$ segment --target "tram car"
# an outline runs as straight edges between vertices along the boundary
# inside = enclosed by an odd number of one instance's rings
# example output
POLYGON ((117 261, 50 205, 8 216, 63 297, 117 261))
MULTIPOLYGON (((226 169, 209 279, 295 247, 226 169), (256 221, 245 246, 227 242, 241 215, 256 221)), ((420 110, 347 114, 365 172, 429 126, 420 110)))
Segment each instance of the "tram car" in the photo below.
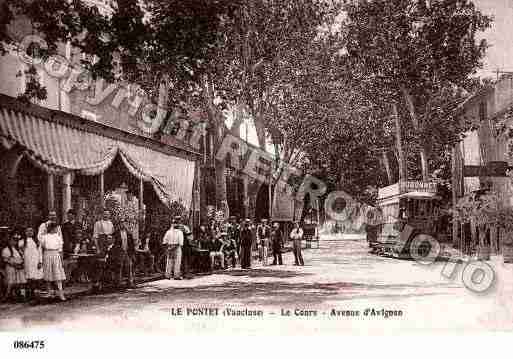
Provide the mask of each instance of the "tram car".
MULTIPOLYGON (((379 223, 367 227, 367 239, 372 252, 379 255, 405 259, 411 259, 410 248, 411 241, 419 234, 425 234, 438 238, 437 225, 440 219, 441 198, 438 194, 436 183, 415 181, 404 181, 379 189, 377 203, 380 215, 379 223), (401 233, 407 224, 414 229, 407 238, 401 238, 401 233)), ((425 249, 428 253, 430 248, 424 248, 419 248, 420 256, 425 249)))

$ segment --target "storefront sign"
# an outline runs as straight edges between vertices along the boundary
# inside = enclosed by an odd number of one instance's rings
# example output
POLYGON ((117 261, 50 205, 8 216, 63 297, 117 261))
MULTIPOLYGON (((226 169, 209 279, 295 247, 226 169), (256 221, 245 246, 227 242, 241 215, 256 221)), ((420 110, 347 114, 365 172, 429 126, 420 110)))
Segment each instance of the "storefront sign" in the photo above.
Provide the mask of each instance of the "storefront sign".
POLYGON ((471 165, 467 165, 463 167, 463 177, 505 177, 508 170, 512 169, 506 162, 498 161, 493 161, 495 162, 490 162, 485 165, 487 166, 471 165))

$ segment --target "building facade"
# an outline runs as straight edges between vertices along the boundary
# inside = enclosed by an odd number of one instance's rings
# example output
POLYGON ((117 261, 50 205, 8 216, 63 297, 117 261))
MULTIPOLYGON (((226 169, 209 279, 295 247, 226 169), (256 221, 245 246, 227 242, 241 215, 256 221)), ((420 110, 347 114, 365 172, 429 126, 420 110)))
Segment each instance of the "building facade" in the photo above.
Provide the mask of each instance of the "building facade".
MULTIPOLYGON (((150 112, 158 107, 134 85, 125 83, 110 84, 100 79, 93 80, 80 65, 80 61, 85 59, 81 53, 67 44, 58 44, 58 54, 44 61, 27 56, 26 45, 31 41, 41 41, 33 33, 29 24, 19 19, 8 29, 18 41, 18 45, 10 48, 8 53, 0 58, 0 178, 1 182, 0 225, 36 225, 46 217, 48 211, 56 210, 64 222, 67 210, 75 209, 86 227, 106 204, 109 194, 119 194, 124 188, 138 208, 141 221, 156 223, 158 218, 169 218, 169 211, 192 219, 199 208, 198 164, 200 153, 185 141, 172 136, 164 136, 153 128, 150 112), (27 81, 24 74, 30 64, 34 64, 41 84, 47 89, 47 99, 29 104, 20 101, 17 97, 24 92, 27 81)), ((161 121, 166 119, 157 111, 151 115, 161 121)))
MULTIPOLYGON (((488 86, 479 92, 468 98, 460 107, 464 118, 472 122, 473 129, 467 132, 463 140, 453 148, 453 163, 452 167, 453 177, 453 204, 455 205, 460 198, 471 193, 496 193, 503 205, 509 207, 513 207, 513 188, 511 178, 506 175, 506 170, 513 165, 513 158, 510 154, 511 135, 513 134, 513 119, 510 115, 513 105, 513 77, 505 76, 492 85, 488 86)), ((500 231, 496 228, 491 228, 491 237, 497 239, 492 241, 492 250, 500 251, 502 242, 500 231)), ((453 239, 461 238, 463 232, 460 227, 460 223, 453 222, 453 239)), ((477 235, 476 224, 471 224, 471 235, 474 241, 477 235)))

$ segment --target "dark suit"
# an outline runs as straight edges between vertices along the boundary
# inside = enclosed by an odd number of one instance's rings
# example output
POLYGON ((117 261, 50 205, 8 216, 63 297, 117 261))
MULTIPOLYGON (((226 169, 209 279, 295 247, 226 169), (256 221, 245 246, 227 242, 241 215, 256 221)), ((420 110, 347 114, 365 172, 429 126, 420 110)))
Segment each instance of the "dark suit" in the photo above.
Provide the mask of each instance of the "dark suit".
POLYGON ((253 239, 253 233, 249 227, 243 227, 240 232, 241 252, 240 258, 242 268, 251 268, 251 255, 253 239))
POLYGON ((283 264, 282 257, 283 237, 282 233, 280 229, 273 229, 271 232, 271 237, 273 253, 274 260, 273 261, 273 265, 277 264, 281 265, 283 264))
POLYGON ((234 241, 236 248, 237 253, 239 256, 240 252, 240 228, 238 224, 236 223, 230 223, 230 224, 227 231, 228 235, 228 238, 234 241))
POLYGON ((114 233, 114 243, 112 247, 108 252, 107 266, 114 274, 116 284, 118 285, 122 282, 124 270, 127 273, 129 285, 133 284, 133 260, 135 257, 135 243, 132 234, 128 231, 126 231, 126 238, 123 242, 123 237, 120 230, 114 233))
POLYGON ((73 253, 73 250, 76 243, 75 235, 77 230, 80 229, 80 225, 76 222, 72 223, 68 221, 62 225, 63 248, 63 252, 64 258, 66 258, 73 253))

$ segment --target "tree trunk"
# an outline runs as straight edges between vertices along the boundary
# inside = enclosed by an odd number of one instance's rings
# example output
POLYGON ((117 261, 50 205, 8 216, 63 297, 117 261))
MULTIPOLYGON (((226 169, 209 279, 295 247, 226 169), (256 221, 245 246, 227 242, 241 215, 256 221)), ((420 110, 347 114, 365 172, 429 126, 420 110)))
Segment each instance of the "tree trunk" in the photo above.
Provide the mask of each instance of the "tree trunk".
POLYGON ((389 161, 388 156, 386 151, 384 150, 382 153, 384 166, 386 171, 388 183, 387 184, 389 185, 393 183, 393 179, 392 175, 389 161))
MULTIPOLYGON (((417 133, 421 135, 421 130, 423 125, 419 120, 415 110, 415 106, 413 102, 413 99, 410 92, 403 86, 401 86, 401 91, 403 94, 414 128, 417 133)), ((428 151, 424 143, 423 143, 420 150, 421 166, 422 179, 426 182, 429 180, 428 151)))
POLYGON ((422 178, 424 182, 428 182, 429 180, 429 168, 428 157, 428 153, 427 149, 423 146, 420 150, 421 169, 422 173, 422 178))
POLYGON ((395 121, 396 137, 396 146, 398 155, 399 175, 399 181, 407 181, 407 172, 405 159, 402 144, 401 125, 396 102, 392 106, 394 121, 395 121))
POLYGON ((226 163, 225 159, 219 160, 216 159, 216 155, 223 141, 223 116, 214 104, 214 91, 212 81, 208 78, 205 79, 204 94, 204 100, 206 103, 206 107, 208 114, 211 134, 214 144, 214 154, 213 152, 216 185, 216 192, 215 196, 216 200, 216 209, 225 211, 227 216, 229 216, 229 211, 227 199, 226 176, 226 163))
POLYGON ((226 216, 229 217, 229 211, 227 199, 227 194, 226 169, 225 160, 216 160, 215 163, 216 185, 216 206, 218 210, 222 210, 226 212, 226 216))
POLYGON ((254 123, 256 131, 258 142, 259 148, 265 151, 266 147, 265 127, 260 119, 256 117, 254 117, 254 123))
MULTIPOLYGON (((459 150, 455 145, 452 150, 451 167, 451 173, 452 207, 454 211, 457 205, 459 190, 459 182, 458 169, 459 163, 458 152, 459 150)), ((458 239, 459 230, 458 229, 462 227, 458 221, 453 214, 452 227, 452 241, 453 247, 457 247, 459 237, 458 239)), ((460 245, 459 251, 463 252, 463 247, 460 245)))

